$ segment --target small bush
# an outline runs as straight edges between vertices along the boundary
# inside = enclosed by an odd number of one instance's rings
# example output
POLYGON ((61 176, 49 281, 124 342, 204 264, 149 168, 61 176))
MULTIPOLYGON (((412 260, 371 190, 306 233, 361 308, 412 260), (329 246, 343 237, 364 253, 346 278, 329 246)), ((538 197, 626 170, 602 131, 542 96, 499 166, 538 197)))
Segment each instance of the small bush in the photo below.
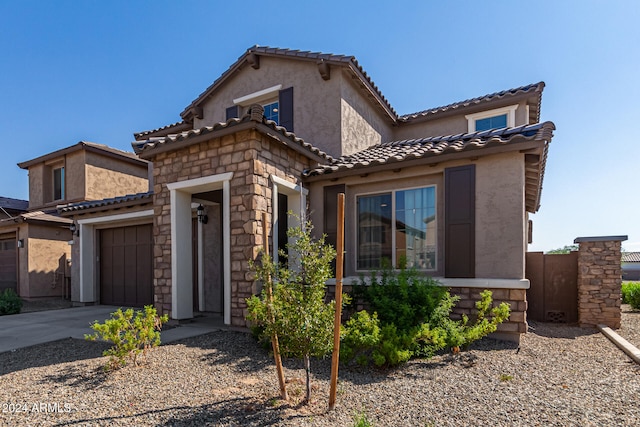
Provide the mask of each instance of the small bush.
POLYGON ((5 289, 5 291, 0 294, 0 315, 7 315, 16 314, 20 313, 23 303, 20 297, 11 289, 5 289))
POLYGON ((125 366, 129 357, 137 367, 137 357, 141 352, 145 358, 146 353, 150 348, 160 345, 160 331, 162 324, 168 321, 168 315, 158 316, 156 310, 153 306, 145 306, 143 311, 136 311, 129 309, 123 312, 121 308, 111 314, 111 319, 107 319, 102 325, 96 320, 91 326, 95 333, 91 335, 85 335, 85 339, 93 341, 99 339, 113 343, 112 347, 104 351, 103 355, 111 357, 104 369, 109 370, 115 369, 125 366))
POLYGON ((623 282, 622 285, 622 302, 626 304, 630 304, 633 309, 640 310, 640 282, 623 282))

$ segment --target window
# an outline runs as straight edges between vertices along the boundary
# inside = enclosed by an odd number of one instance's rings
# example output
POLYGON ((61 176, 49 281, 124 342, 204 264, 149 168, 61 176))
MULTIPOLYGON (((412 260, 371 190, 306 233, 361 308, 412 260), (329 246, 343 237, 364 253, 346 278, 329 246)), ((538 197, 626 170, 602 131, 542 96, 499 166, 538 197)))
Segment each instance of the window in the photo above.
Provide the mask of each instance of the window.
POLYGON ((65 197, 65 184, 64 167, 62 167, 53 169, 53 200, 63 200, 65 197))
POLYGON ((424 270, 436 270, 436 205, 435 186, 421 188, 395 191, 385 193, 357 197, 357 270, 382 268, 384 258, 397 267, 405 260, 407 267, 413 267, 424 270))
POLYGON ((467 115, 465 117, 468 121, 468 132, 470 133, 478 131, 482 131, 492 129, 497 129, 516 126, 515 121, 515 112, 518 106, 517 104, 509 106, 467 115))
POLYGON ((263 104, 264 110, 264 115, 267 120, 271 120, 279 124, 279 116, 278 112, 279 110, 278 108, 279 104, 277 101, 264 105, 263 104))

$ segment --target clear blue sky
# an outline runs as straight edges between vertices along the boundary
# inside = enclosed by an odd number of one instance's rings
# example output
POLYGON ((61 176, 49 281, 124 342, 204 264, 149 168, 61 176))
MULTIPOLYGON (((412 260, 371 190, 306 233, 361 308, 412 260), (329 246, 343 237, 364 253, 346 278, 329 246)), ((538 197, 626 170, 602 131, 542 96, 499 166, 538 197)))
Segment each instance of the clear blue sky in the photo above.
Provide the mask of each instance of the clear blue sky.
POLYGON ((571 244, 576 236, 629 235, 624 249, 640 251, 640 139, 635 129, 640 121, 640 3, 633 1, 387 1, 258 2, 252 1, 30 1, 0 0, 0 132, 4 154, 0 160, 0 196, 28 199, 28 175, 15 164, 86 139, 131 151, 132 132, 155 128, 180 120, 179 113, 253 44, 354 55, 399 114, 408 113, 542 80, 547 83, 542 102, 542 120, 552 120, 557 126, 547 164, 541 210, 534 217, 534 242, 530 250, 547 250, 571 244))

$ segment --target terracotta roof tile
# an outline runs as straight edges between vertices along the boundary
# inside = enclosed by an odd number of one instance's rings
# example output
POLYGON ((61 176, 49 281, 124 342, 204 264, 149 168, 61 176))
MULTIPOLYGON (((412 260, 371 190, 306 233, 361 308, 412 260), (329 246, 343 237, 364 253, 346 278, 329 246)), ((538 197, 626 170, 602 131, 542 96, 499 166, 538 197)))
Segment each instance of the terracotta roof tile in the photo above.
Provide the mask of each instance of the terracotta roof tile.
POLYGON ((382 143, 348 156, 341 157, 326 165, 322 165, 305 172, 305 176, 312 176, 333 173, 331 172, 353 169, 365 168, 370 166, 387 164, 409 160, 436 156, 448 153, 476 150, 493 146, 510 144, 520 140, 544 139, 550 140, 555 126, 549 122, 511 128, 497 129, 471 133, 446 136, 439 136, 382 143))
MULTIPOLYGON (((332 157, 318 148, 298 137, 293 133, 286 130, 286 128, 279 126, 273 121, 265 119, 262 113, 257 116, 251 116, 251 108, 249 113, 240 118, 232 118, 225 122, 221 122, 212 126, 208 126, 162 137, 152 138, 142 141, 131 142, 135 152, 140 155, 146 152, 169 144, 176 143, 212 133, 225 129, 229 129, 244 123, 254 122, 262 124, 271 130, 283 136, 306 150, 327 161, 333 161, 332 157)), ((260 108, 263 113, 262 106, 254 106, 260 108)))
POLYGON ((427 117, 451 111, 456 111, 490 102, 495 100, 527 93, 536 94, 538 98, 536 108, 535 117, 531 117, 536 124, 539 120, 539 115, 541 95, 546 83, 542 82, 531 84, 511 89, 505 90, 458 102, 409 114, 406 114, 398 117, 398 121, 403 122, 407 122, 415 119, 427 117))
POLYGON ((64 213, 77 212, 93 208, 114 206, 128 202, 138 201, 143 202, 151 202, 153 192, 146 192, 142 193, 138 193, 99 200, 74 203, 58 206, 58 212, 62 214, 64 213))
POLYGON ((622 253, 622 262, 636 262, 640 263, 640 252, 624 252, 626 253, 622 253))
POLYGON ((173 123, 156 129, 150 130, 134 133, 134 138, 137 140, 141 139, 141 138, 162 132, 172 133, 176 133, 178 131, 183 131, 191 126, 190 124, 184 121, 178 121, 180 122, 173 123))

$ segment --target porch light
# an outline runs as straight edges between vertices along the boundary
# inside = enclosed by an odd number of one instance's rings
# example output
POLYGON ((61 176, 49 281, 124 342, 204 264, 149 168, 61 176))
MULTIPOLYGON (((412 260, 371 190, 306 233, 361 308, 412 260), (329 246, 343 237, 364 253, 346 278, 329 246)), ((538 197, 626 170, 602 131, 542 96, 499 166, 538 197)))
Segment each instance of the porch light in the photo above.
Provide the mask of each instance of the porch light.
POLYGON ((80 233, 78 228, 75 222, 72 222, 69 226, 70 232, 71 230, 72 235, 79 236, 80 233))
POLYGON ((201 203, 197 208, 197 217, 199 222, 203 224, 207 224, 208 220, 208 216, 206 215, 204 211, 204 208, 201 203))

